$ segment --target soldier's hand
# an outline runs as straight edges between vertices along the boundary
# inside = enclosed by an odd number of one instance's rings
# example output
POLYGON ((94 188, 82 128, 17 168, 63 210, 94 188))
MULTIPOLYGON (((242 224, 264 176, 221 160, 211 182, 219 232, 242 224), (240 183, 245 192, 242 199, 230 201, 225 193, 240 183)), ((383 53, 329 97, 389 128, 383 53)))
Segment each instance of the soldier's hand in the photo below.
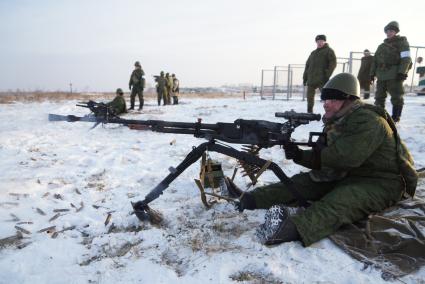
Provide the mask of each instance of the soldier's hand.
POLYGON ((407 79, 407 74, 402 73, 398 73, 396 79, 402 81, 403 81, 407 79))
POLYGON ((303 86, 306 86, 307 84, 307 80, 303 80, 303 86))
POLYGON ((255 199, 250 192, 245 192, 240 198, 240 200, 234 202, 234 207, 236 211, 242 212, 245 210, 253 210, 257 208, 255 199))
POLYGON ((373 75, 371 75, 370 78, 370 84, 373 84, 375 80, 375 76, 373 75))
POLYGON ((130 84, 129 86, 129 90, 131 90, 132 86, 130 84))
POLYGON ((285 155, 286 159, 291 160, 299 160, 301 159, 302 151, 297 145, 290 143, 284 146, 285 155))

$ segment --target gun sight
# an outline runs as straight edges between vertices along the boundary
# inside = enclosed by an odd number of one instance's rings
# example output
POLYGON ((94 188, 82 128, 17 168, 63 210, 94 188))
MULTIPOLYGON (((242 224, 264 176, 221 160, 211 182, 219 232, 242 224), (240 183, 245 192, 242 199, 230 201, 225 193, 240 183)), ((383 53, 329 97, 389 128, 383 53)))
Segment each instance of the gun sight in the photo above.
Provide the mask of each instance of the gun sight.
POLYGON ((300 113, 296 112, 293 110, 289 111, 281 112, 276 112, 274 117, 278 117, 290 120, 309 121, 320 121, 321 117, 321 115, 320 114, 308 113, 300 113))

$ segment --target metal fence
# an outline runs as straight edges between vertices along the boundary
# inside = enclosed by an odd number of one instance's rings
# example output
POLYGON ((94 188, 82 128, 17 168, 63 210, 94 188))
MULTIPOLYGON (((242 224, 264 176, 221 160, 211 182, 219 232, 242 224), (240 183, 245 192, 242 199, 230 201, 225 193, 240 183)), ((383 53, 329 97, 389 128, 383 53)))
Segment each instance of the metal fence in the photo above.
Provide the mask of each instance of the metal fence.
MULTIPOLYGON (((261 84, 260 95, 262 99, 284 99, 288 100, 295 95, 301 95, 303 101, 305 98, 306 89, 303 85, 303 73, 305 68, 305 64, 289 64, 286 66, 276 66, 272 69, 263 69, 261 72, 261 84)), ((337 66, 333 74, 344 72, 347 72, 349 62, 347 58, 343 58, 337 57, 337 66)))

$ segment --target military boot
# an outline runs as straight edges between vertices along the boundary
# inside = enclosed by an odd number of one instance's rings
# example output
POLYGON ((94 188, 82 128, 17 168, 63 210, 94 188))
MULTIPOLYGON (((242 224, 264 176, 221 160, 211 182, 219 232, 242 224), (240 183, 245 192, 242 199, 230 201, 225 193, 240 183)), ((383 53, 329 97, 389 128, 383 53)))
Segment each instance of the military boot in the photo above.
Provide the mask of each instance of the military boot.
POLYGON ((308 105, 307 108, 307 112, 309 113, 313 113, 313 106, 308 105))
POLYGON ((401 115, 403 107, 404 106, 393 106, 392 113, 392 118, 394 122, 399 122, 400 120, 401 115))
POLYGON ((134 110, 135 100, 132 96, 130 99, 130 105, 131 105, 129 109, 127 110, 134 110))
POLYGON ((265 216, 265 222, 257 229, 256 234, 257 237, 261 243, 267 245, 271 245, 278 244, 283 242, 300 241, 301 238, 297 229, 291 218, 291 216, 296 214, 300 209, 288 207, 283 205, 273 205, 267 212, 265 216))
POLYGON ((144 103, 144 99, 141 99, 139 102, 139 106, 138 110, 142 110, 143 108, 144 103))

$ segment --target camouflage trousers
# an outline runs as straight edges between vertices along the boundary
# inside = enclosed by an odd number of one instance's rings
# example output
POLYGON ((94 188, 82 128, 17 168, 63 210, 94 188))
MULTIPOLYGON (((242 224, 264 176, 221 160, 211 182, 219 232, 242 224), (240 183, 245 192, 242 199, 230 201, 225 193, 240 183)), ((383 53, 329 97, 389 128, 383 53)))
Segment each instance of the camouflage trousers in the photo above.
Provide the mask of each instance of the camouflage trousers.
POLYGON ((138 96, 139 100, 139 109, 142 109, 144 104, 143 92, 143 88, 139 88, 133 87, 131 91, 130 98, 130 107, 133 108, 134 108, 135 103, 135 99, 136 95, 138 96))
POLYGON ((158 107, 161 103, 161 100, 163 100, 163 105, 167 104, 166 94, 166 90, 165 88, 163 89, 157 89, 157 93, 158 107))
MULTIPOLYGON (((295 224, 305 246, 308 246, 337 231, 341 226, 352 223, 367 217, 370 213, 382 211, 384 209, 393 205, 401 199, 403 184, 401 180, 359 177, 348 177, 340 181, 332 182, 313 182, 307 172, 295 175, 291 178, 300 194, 308 200, 313 201, 312 205, 302 212, 297 214, 291 218, 295 224)), ((296 201, 292 195, 282 183, 275 183, 267 186, 256 188, 252 193, 256 201, 257 208, 268 208, 275 204, 296 205, 296 201)))
POLYGON ((314 101, 315 95, 315 90, 318 88, 320 90, 323 88, 321 87, 307 86, 307 110, 309 113, 313 112, 314 101))
POLYGON ((387 95, 387 91, 391 97, 391 101, 392 105, 398 107, 402 107, 404 103, 403 95, 404 95, 403 81, 399 80, 378 80, 377 83, 375 97, 375 105, 385 108, 385 103, 387 95))
POLYGON ((360 87, 363 91, 364 89, 364 99, 368 99, 370 96, 370 85, 371 87, 370 81, 359 81, 360 85, 360 87))

